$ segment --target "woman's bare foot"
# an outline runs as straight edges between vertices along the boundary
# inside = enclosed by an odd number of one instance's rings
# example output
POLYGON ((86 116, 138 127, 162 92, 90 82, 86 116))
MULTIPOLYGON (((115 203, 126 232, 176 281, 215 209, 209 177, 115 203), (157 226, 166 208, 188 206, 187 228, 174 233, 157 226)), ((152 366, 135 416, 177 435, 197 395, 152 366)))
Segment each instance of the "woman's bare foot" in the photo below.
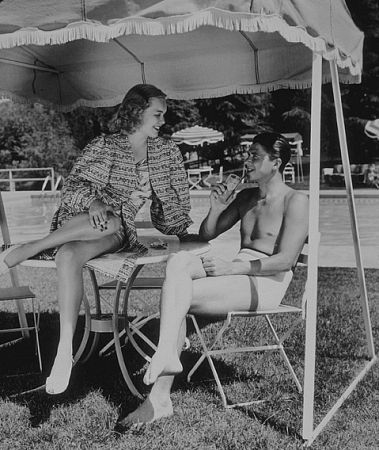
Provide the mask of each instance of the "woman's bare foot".
POLYGON ((172 403, 170 397, 158 399, 150 395, 136 410, 131 413, 125 418, 117 423, 117 427, 120 431, 124 431, 130 428, 134 427, 138 427, 144 424, 151 423, 161 418, 168 417, 173 414, 173 408, 172 403))
POLYGON ((46 380, 46 391, 48 394, 55 395, 59 394, 63 392, 67 389, 70 379, 73 361, 72 354, 72 348, 67 349, 62 351, 59 347, 57 353, 50 375, 46 380))
POLYGON ((177 355, 177 352, 173 357, 169 357, 168 355, 161 352, 157 351, 153 356, 144 376, 143 381, 146 385, 154 384, 158 377, 162 376, 171 375, 175 375, 182 372, 183 368, 177 355))
POLYGON ((12 264, 13 258, 13 256, 17 248, 21 246, 17 245, 13 246, 9 248, 0 253, 0 275, 7 273, 9 269, 15 265, 16 264, 12 264))

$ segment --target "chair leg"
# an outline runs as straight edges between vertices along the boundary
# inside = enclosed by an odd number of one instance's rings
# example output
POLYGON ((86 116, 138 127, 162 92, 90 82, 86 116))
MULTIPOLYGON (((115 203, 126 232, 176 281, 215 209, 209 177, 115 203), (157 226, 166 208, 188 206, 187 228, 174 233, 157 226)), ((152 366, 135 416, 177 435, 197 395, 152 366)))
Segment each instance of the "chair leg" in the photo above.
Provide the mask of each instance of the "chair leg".
POLYGON ((302 387, 300 382, 294 370, 284 349, 283 344, 283 340, 280 339, 276 332, 274 327, 273 326, 271 321, 267 315, 264 316, 267 322, 277 344, 281 355, 294 381, 296 385, 299 392, 300 394, 302 391, 302 387))
POLYGON ((37 314, 35 310, 34 300, 32 300, 32 310, 34 327, 36 343, 36 347, 39 365, 40 370, 41 374, 43 370, 42 364, 41 351, 40 346, 39 333, 40 313, 40 306, 38 302, 38 305, 37 314))
POLYGON ((83 298, 83 302, 85 313, 85 322, 83 335, 82 340, 76 353, 74 357, 74 360, 73 365, 75 365, 80 359, 85 349, 89 339, 91 330, 91 315, 90 306, 87 298, 85 294, 84 294, 83 298))
POLYGON ((196 319, 194 315, 191 314, 187 315, 191 318, 200 341, 203 350, 202 354, 188 374, 186 379, 190 381, 192 376, 206 358, 207 359, 221 397, 224 408, 233 408, 237 406, 246 406, 259 403, 265 400, 259 400, 237 403, 232 404, 228 402, 218 374, 213 362, 212 355, 218 354, 237 353, 241 351, 252 351, 252 352, 268 350, 279 350, 280 353, 300 394, 302 391, 302 386, 291 364, 283 346, 283 342, 291 333, 301 319, 295 322, 287 332, 282 339, 280 339, 267 314, 264 316, 275 341, 275 345, 267 345, 259 347, 248 347, 241 349, 227 350, 229 349, 214 350, 215 346, 219 343, 224 333, 231 323, 232 313, 229 313, 212 344, 208 347, 196 319))
MULTIPOLYGON (((203 353, 197 362, 194 367, 187 376, 187 380, 189 381, 194 372, 195 372, 205 358, 207 358, 209 364, 219 392, 222 400, 223 405, 226 409, 229 407, 228 402, 219 378, 217 371, 215 367, 212 359, 210 355, 210 351, 207 346, 201 332, 195 317, 193 315, 189 315, 192 320, 197 334, 200 340, 201 344, 203 348, 203 353)), ((211 347, 211 349, 213 348, 222 336, 223 333, 230 324, 230 318, 228 314, 228 317, 225 321, 216 338, 211 347)))
POLYGON ((187 315, 191 318, 200 341, 204 351, 199 359, 188 374, 187 377, 187 381, 189 382, 192 376, 207 356, 214 348, 218 343, 221 339, 224 333, 229 326, 231 321, 231 316, 229 313, 218 333, 213 343, 209 349, 206 344, 200 329, 196 320, 195 316, 191 314, 187 315))
POLYGON ((150 346, 152 350, 156 351, 157 349, 156 345, 144 334, 139 330, 142 326, 151 320, 159 316, 158 312, 147 317, 141 316, 143 317, 137 318, 133 322, 128 322, 128 326, 126 328, 127 335, 129 340, 137 351, 146 361, 150 362, 151 358, 145 353, 137 343, 133 335, 134 333, 138 336, 146 343, 150 346))

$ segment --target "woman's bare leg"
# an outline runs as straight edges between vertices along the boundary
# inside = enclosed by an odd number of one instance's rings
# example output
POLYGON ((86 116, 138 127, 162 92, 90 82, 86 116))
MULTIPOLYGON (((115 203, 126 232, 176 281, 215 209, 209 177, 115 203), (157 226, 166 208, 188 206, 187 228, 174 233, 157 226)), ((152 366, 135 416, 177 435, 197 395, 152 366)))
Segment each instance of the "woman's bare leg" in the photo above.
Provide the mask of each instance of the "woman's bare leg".
POLYGON ((166 268, 166 275, 161 294, 160 311, 160 332, 157 350, 153 357, 144 377, 144 383, 149 385, 154 383, 158 376, 170 375, 174 375, 182 371, 182 366, 179 359, 177 347, 179 331, 192 302, 193 285, 193 279, 207 276, 206 275, 200 258, 187 252, 180 252, 169 257, 166 268))
POLYGON ((67 243, 61 246, 57 253, 56 260, 58 280, 58 298, 60 314, 60 337, 57 352, 51 372, 46 382, 46 391, 51 394, 57 394, 62 392, 67 388, 71 372, 73 352, 72 349, 72 342, 78 316, 80 305, 83 295, 83 267, 86 262, 95 257, 105 252, 114 251, 118 249, 120 245, 118 239, 114 236, 108 236, 92 241, 78 241, 67 243))
POLYGON ((66 243, 73 241, 89 241, 102 238, 110 235, 114 233, 120 228, 121 222, 119 218, 109 214, 107 228, 102 231, 98 228, 93 228, 89 222, 88 213, 82 213, 72 218, 61 227, 45 237, 22 245, 17 247, 6 256, 5 262, 9 268, 13 267, 18 264, 46 249, 58 247, 66 243))

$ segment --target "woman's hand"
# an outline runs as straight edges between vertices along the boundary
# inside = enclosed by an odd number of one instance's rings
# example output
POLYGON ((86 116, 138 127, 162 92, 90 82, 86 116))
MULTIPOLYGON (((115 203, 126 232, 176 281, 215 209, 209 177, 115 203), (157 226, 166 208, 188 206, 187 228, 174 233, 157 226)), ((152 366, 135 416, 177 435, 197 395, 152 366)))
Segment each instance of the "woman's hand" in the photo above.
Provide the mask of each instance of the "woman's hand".
POLYGON ((89 219, 91 226, 95 229, 99 229, 102 231, 107 228, 108 216, 108 212, 113 212, 113 208, 105 204, 99 200, 94 200, 91 204, 89 210, 89 219))
POLYGON ((230 196, 230 191, 227 191, 226 184, 220 183, 215 186, 213 186, 211 192, 210 197, 210 201, 211 209, 222 211, 226 209, 233 201, 236 197, 236 192, 233 192, 230 196))
POLYGON ((218 257, 206 256, 202 257, 201 256, 203 267, 208 277, 209 276, 216 276, 231 275, 233 274, 232 269, 232 262, 230 261, 224 260, 218 257))

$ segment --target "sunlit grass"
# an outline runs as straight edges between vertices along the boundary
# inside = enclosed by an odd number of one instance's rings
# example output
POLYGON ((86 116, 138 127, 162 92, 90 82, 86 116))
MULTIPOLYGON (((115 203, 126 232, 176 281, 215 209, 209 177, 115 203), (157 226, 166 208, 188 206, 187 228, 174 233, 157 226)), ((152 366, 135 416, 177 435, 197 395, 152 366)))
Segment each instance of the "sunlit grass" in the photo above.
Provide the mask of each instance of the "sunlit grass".
MULTIPOLYGON (((199 343, 189 327, 191 348, 182 355, 185 372, 177 378, 173 390, 174 416, 134 431, 119 434, 114 429, 116 421, 138 405, 138 401, 127 390, 113 354, 105 358, 95 358, 74 368, 70 387, 64 395, 53 397, 40 392, 19 396, 13 395, 42 384, 51 367, 58 336, 58 318, 56 300, 56 282, 54 273, 47 270, 21 268, 19 272, 24 282, 30 283, 41 302, 41 333, 44 373, 39 374, 32 340, 7 349, 1 349, 0 449, 71 449, 293 449, 301 448, 302 399, 280 359, 272 354, 260 361, 261 356, 236 356, 215 360, 228 396, 232 400, 261 399, 262 403, 246 408, 224 411, 207 364, 203 364, 191 383, 187 383, 186 374, 200 353, 199 343)), ((356 269, 321 268, 319 278, 319 307, 317 344, 315 422, 319 422, 363 365, 367 354, 356 269)), ((379 440, 378 422, 379 418, 379 369, 376 365, 312 446, 317 449, 375 449, 379 440)), ((366 275, 374 337, 377 345, 379 333, 379 270, 367 270, 366 275)), ((237 345, 251 337, 264 339, 265 332, 259 320, 240 320, 228 339, 235 339, 237 345)), ((300 326, 287 342, 288 354, 298 374, 303 376, 304 328, 300 326)), ((146 394, 147 390, 142 384, 143 360, 129 349, 128 362, 136 385, 146 394)), ((306 274, 299 268, 286 299, 299 303, 306 274)), ((7 306, 8 315, 0 313, 0 324, 15 314, 12 304, 7 306)), ((151 293, 146 297, 148 308, 153 309, 157 302, 156 295, 151 293)), ((154 321, 149 328, 148 333, 156 340, 158 323, 154 321)), ((203 324, 208 332, 215 333, 219 323, 203 324)), ((279 330, 285 329, 288 319, 276 321, 279 330)), ((78 326, 78 339, 84 323, 81 319, 78 326)), ((0 281, 8 282, 7 277, 3 276, 0 281)))

